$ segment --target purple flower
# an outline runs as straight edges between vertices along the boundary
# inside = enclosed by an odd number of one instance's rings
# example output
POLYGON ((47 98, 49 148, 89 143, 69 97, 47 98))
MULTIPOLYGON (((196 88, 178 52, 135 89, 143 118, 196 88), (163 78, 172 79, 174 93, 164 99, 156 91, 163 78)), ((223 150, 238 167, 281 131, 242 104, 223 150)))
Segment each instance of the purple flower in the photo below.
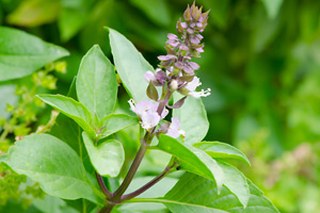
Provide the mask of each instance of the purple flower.
POLYGON ((166 109, 165 108, 160 116, 157 111, 159 104, 160 103, 150 100, 138 102, 136 105, 132 99, 130 101, 129 99, 129 104, 132 111, 136 113, 140 118, 141 122, 141 125, 144 129, 149 130, 154 127, 157 126, 161 119, 163 118, 168 114, 168 110, 166 109))
POLYGON ((170 124, 168 129, 166 135, 170 136, 174 138, 178 138, 180 135, 185 136, 185 131, 181 130, 180 127, 180 122, 178 118, 173 117, 171 121, 171 124, 170 124))

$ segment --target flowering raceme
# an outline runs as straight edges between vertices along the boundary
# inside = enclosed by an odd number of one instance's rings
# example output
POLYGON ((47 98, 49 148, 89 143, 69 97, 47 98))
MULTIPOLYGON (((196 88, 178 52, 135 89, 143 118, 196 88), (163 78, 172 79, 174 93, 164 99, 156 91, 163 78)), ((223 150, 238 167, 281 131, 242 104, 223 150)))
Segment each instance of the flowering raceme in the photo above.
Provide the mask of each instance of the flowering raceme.
MULTIPOLYGON (((197 92, 196 90, 201 84, 200 79, 194 74, 200 67, 197 63, 193 62, 191 58, 199 57, 203 50, 204 46, 201 42, 203 38, 201 34, 204 30, 207 24, 208 12, 202 13, 202 9, 192 4, 192 7, 188 6, 181 19, 178 20, 176 27, 178 35, 169 33, 167 37, 168 39, 165 46, 167 54, 158 56, 160 63, 158 67, 155 71, 147 71, 144 77, 149 83, 147 91, 148 96, 155 101, 143 101, 136 104, 131 100, 129 101, 131 109, 134 112, 138 115, 141 121, 141 126, 148 131, 154 131, 159 122, 168 114, 168 102, 173 92, 177 91, 186 97, 191 96, 195 98, 205 97, 210 95, 210 89, 203 89, 197 92), (162 87, 163 95, 164 99, 159 99, 156 88, 154 87, 162 87)), ((161 131, 165 130, 167 134, 173 137, 177 137, 183 135, 183 131, 179 128, 180 123, 178 118, 172 118, 171 124, 165 128, 161 128, 161 131)), ((181 107, 185 98, 173 106, 176 108, 181 107)))

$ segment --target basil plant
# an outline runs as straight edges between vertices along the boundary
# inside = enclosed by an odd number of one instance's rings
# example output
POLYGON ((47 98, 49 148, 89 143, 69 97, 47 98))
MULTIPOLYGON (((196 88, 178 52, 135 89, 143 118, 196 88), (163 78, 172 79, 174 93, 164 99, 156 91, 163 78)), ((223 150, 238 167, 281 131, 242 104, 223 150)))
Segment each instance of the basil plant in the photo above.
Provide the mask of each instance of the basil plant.
POLYGON ((58 199, 75 211, 88 212, 171 212, 175 213, 266 212, 279 212, 256 186, 245 177, 232 163, 237 161, 250 165, 249 160, 243 153, 234 147, 225 143, 214 141, 202 141, 206 134, 209 125, 201 98, 210 95, 210 89, 199 89, 201 82, 197 75, 200 66, 193 60, 205 52, 202 33, 206 27, 209 13, 193 4, 186 9, 176 26, 177 34, 168 34, 165 46, 166 54, 158 56, 159 64, 155 70, 137 50, 131 42, 118 32, 112 29, 108 30, 114 64, 105 56, 98 45, 94 45, 82 59, 78 73, 70 87, 69 96, 46 94, 39 94, 38 98, 61 113, 49 132, 32 134, 23 138, 15 143, 1 160, 18 173, 25 175, 32 180, 39 183, 46 195, 58 199), (118 100, 118 87, 121 83, 129 97, 123 104, 123 98, 118 100))

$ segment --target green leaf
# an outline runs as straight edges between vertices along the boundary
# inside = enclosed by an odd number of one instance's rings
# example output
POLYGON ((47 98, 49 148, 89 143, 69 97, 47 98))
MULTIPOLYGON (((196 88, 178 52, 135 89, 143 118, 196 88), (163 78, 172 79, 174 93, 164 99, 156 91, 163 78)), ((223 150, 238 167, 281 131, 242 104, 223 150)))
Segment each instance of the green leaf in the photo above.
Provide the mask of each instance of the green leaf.
POLYGON ((93 165, 99 174, 103 176, 114 177, 116 177, 119 173, 121 169, 125 159, 124 155, 125 156, 123 148, 121 143, 115 139, 111 139, 103 142, 96 146, 89 136, 84 132, 82 134, 83 140, 91 161, 93 165))
POLYGON ((215 160, 213 159, 203 151, 195 148, 187 144, 181 143, 175 139, 166 135, 160 135, 158 144, 157 148, 171 154, 176 157, 181 163, 181 168, 185 170, 201 176, 216 182, 218 188, 221 188, 224 181, 224 175, 223 171, 215 160))
POLYGON ((33 135, 27 136, 22 140, 16 143, 9 150, 6 162, 9 166, 19 174, 23 174, 40 183, 42 189, 50 195, 66 199, 74 200, 75 199, 84 198, 96 203, 101 203, 103 197, 97 189, 93 187, 86 176, 86 172, 79 157, 76 152, 63 142, 53 136, 46 134, 33 135))
POLYGON ((99 138, 103 138, 107 137, 112 134, 117 132, 132 125, 134 125, 138 123, 138 118, 123 114, 112 114, 108 116, 102 121, 101 128, 101 132, 98 136, 99 138))
POLYGON ((29 27, 34 27, 38 26, 55 21, 59 13, 60 6, 60 2, 58 1, 36 0, 23 0, 25 1, 21 1, 21 3, 15 11, 10 14, 9 13, 8 19, 7 19, 10 24, 15 25, 29 27))
MULTIPOLYGON (((173 116, 179 118, 181 125, 181 129, 186 131, 185 142, 188 144, 192 144, 196 142, 200 142, 206 135, 209 128, 209 123, 207 117, 206 111, 201 99, 197 99, 192 97, 188 97, 185 101, 181 108, 177 109, 173 109, 173 116)), ((177 94, 174 94, 174 100, 176 101, 180 100, 183 96, 179 94, 175 93, 177 94)))
POLYGON ((216 141, 212 142, 208 141, 205 141, 201 142, 193 144, 193 146, 194 146, 205 151, 208 154, 214 158, 229 159, 234 159, 242 161, 250 165, 250 162, 246 155, 243 153, 238 149, 237 148, 226 143, 218 142, 216 141))
POLYGON ((193 212, 202 213, 255 213, 259 212, 268 213, 280 213, 267 198, 249 181, 248 182, 250 189, 250 196, 248 205, 244 208, 235 195, 230 192, 226 187, 223 187, 220 193, 217 192, 216 186, 213 181, 188 173, 181 177, 177 184, 162 198, 137 198, 130 201, 131 202, 144 202, 162 203, 166 205, 172 213, 195 213, 193 212))
POLYGON ((94 130, 92 127, 92 120, 90 112, 80 103, 69 97, 64 96, 60 95, 38 95, 39 98, 46 103, 58 110, 65 115, 71 118, 72 119, 81 127, 87 132, 91 135, 95 135, 94 130))
POLYGON ((66 50, 60 47, 47 43, 36 37, 19 30, 9 28, 5 27, 0 27, 0 81, 10 80, 11 79, 20 78, 28 75, 40 68, 46 64, 53 61, 65 56, 69 54, 66 50))
POLYGON ((154 0, 150 1, 146 4, 147 3, 143 0, 131 0, 132 4, 133 4, 142 10, 148 17, 149 18, 157 24, 161 25, 166 26, 170 24, 170 15, 168 7, 167 2, 162 0, 154 0))
POLYGON ((100 119, 102 119, 112 112, 114 108, 116 102, 117 94, 117 84, 115 72, 113 66, 109 60, 105 56, 102 51, 98 45, 94 45, 87 53, 83 58, 80 65, 79 72, 77 78, 76 84, 77 94, 79 100, 92 114, 97 116, 100 119))
POLYGON ((84 10, 80 7, 81 8, 73 8, 63 7, 59 15, 58 20, 58 25, 60 33, 61 40, 63 41, 67 41, 77 34, 86 23, 88 19, 88 11, 84 10))
POLYGON ((149 70, 152 71, 154 70, 152 66, 144 59, 142 55, 134 46, 130 41, 121 34, 114 30, 109 28, 109 35, 111 48, 114 61, 117 72, 118 72, 123 83, 128 92, 134 100, 138 102, 138 101, 147 100, 148 98, 146 94, 146 89, 148 84, 144 77, 145 72, 149 70))
POLYGON ((243 206, 243 207, 247 207, 248 201, 250 197, 250 193, 249 186, 244 175, 238 170, 230 165, 226 164, 227 163, 218 162, 219 166, 223 169, 224 175, 224 186, 228 188, 238 199, 243 206))
POLYGON ((269 18, 272 19, 276 17, 279 12, 280 9, 283 2, 283 0, 261 0, 263 3, 267 11, 269 18))

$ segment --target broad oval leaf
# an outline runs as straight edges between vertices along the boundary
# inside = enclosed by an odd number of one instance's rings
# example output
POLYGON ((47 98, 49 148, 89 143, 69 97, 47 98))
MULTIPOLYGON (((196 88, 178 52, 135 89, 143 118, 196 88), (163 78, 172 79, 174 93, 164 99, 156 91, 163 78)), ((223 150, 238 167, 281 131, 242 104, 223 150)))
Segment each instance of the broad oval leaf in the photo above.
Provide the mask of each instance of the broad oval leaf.
POLYGON ((190 172, 201 176, 216 182, 218 188, 221 188, 224 181, 224 175, 223 171, 215 160, 213 159, 203 151, 186 144, 181 143, 175 139, 166 135, 160 135, 158 144, 157 148, 171 154, 176 157, 181 163, 181 168, 190 172))
POLYGON ((27 136, 22 140, 15 143, 15 145, 10 148, 7 156, 6 163, 19 174, 23 174, 40 183, 42 189, 50 195, 66 199, 74 200, 75 199, 84 198, 99 204, 102 202, 103 196, 89 181, 86 175, 86 172, 78 155, 70 147, 60 140, 48 134, 32 134, 34 135, 27 136))
POLYGON ((268 213, 280 213, 267 198, 262 193, 258 188, 247 179, 250 189, 250 197, 247 206, 244 208, 235 195, 229 191, 227 187, 223 187, 220 193, 218 193, 215 183, 202 177, 187 173, 181 177, 177 184, 162 198, 137 198, 128 202, 144 202, 163 203, 169 208, 170 212, 177 213, 195 213, 193 212, 202 213, 255 213, 259 212, 268 213))
POLYGON ((194 146, 205 151, 208 154, 214 158, 227 159, 234 159, 242 161, 250 165, 250 162, 246 155, 243 153, 238 149, 237 148, 226 143, 218 142, 216 141, 212 142, 208 141, 205 141, 201 142, 193 144, 193 146, 194 146))
POLYGON ((144 77, 145 72, 149 70, 152 71, 154 70, 152 66, 144 59, 142 55, 134 46, 130 41, 121 34, 114 30, 109 28, 109 35, 111 48, 114 61, 117 72, 118 72, 123 83, 128 92, 134 100, 138 102, 138 101, 147 100, 148 98, 146 94, 146 91, 148 84, 144 77))
POLYGON ((116 102, 117 94, 117 83, 114 68, 110 61, 105 56, 102 51, 98 45, 94 45, 87 53, 82 59, 77 77, 76 84, 77 93, 78 99, 92 114, 97 116, 100 119, 102 119, 112 112, 114 108, 116 102))
MULTIPOLYGON (((173 110, 173 115, 179 119, 181 124, 181 129, 186 131, 185 139, 185 143, 190 144, 197 143, 195 142, 200 142, 206 135, 208 131, 209 127, 209 123, 207 117, 206 111, 201 99, 197 99, 192 97, 187 97, 184 103, 181 108, 173 110)), ((177 94, 174 94, 174 100, 176 101, 180 100, 183 96, 179 94, 175 93, 177 94)))
POLYGON ((92 141, 90 137, 84 132, 83 131, 82 135, 85 146, 91 161, 96 170, 100 175, 105 176, 112 177, 116 177, 119 173, 121 169, 124 162, 125 158, 124 150, 122 144, 118 141, 114 139, 111 139, 103 142, 95 146, 94 141, 92 141))
POLYGON ((42 94, 44 95, 37 95, 40 99, 54 108, 60 111, 60 112, 74 120, 81 128, 90 134, 90 135, 95 136, 95 132, 93 128, 92 129, 93 124, 92 117, 90 113, 86 108, 85 106, 71 98, 61 95, 49 95, 42 94))
POLYGON ((101 123, 100 132, 98 136, 100 139, 107 137, 110 135, 119 131, 130 126, 138 123, 138 118, 123 114, 112 114, 104 118, 101 123))
POLYGON ((32 73, 46 64, 53 61, 65 56, 69 54, 66 50, 53 44, 47 43, 36 37, 19 30, 14 29, 6 27, 0 27, 0 81, 2 81, 19 78, 26 76, 32 73))
POLYGON ((237 198, 243 206, 243 207, 247 207, 248 201, 250 197, 250 189, 245 177, 240 171, 228 164, 224 163, 218 161, 219 166, 223 169, 224 175, 224 186, 228 188, 237 198))

